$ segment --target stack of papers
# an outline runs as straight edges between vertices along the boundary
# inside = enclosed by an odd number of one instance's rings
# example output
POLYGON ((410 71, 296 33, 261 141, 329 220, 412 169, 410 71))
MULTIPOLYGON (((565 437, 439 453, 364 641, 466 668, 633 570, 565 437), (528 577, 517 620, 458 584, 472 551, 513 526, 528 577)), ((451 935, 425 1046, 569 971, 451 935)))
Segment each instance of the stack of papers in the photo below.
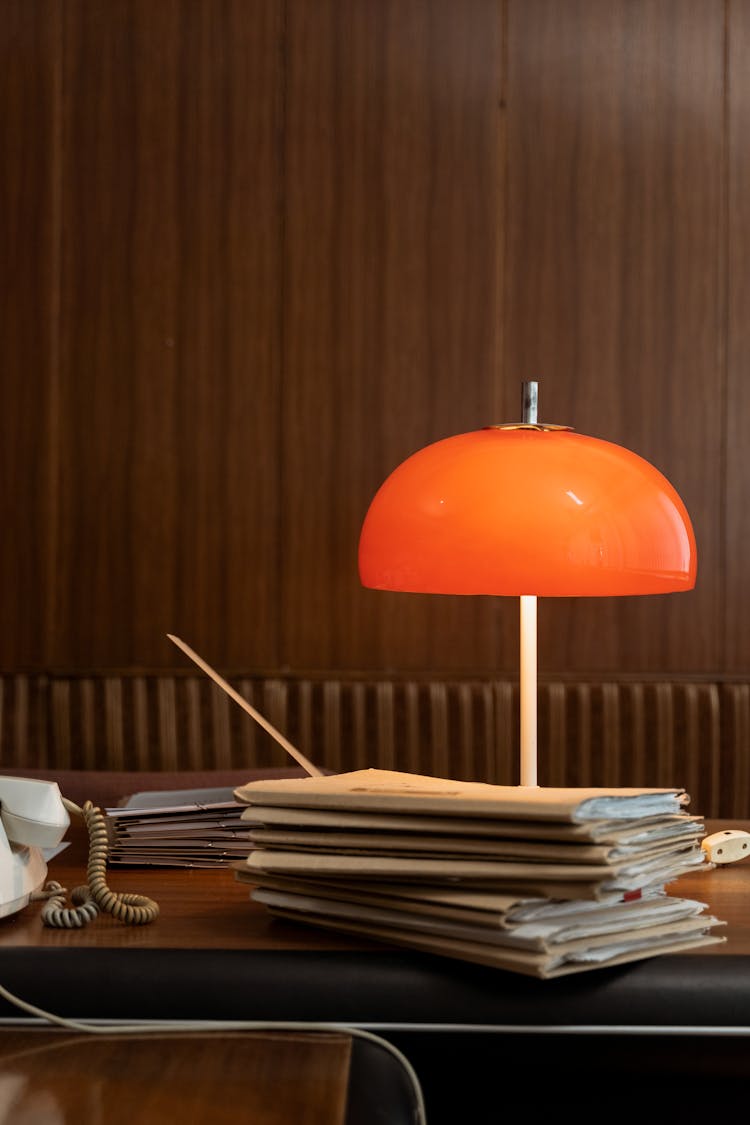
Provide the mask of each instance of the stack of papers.
POLYGON ((378 770, 365 770, 341 775, 251 782, 233 791, 244 807, 240 821, 250 829, 251 849, 244 862, 234 865, 238 878, 253 884, 250 896, 278 916, 413 948, 547 978, 724 941, 710 931, 724 924, 706 912, 706 903, 674 896, 665 889, 685 873, 710 866, 700 843, 705 830, 701 818, 687 813, 688 795, 681 789, 562 789, 488 785, 378 770))
POLYGON ((105 809, 109 849, 108 862, 117 865, 147 865, 208 868, 225 867, 247 854, 250 843, 250 829, 240 820, 245 805, 238 802, 231 788, 209 788, 184 790, 150 791, 133 794, 119 806, 105 809))

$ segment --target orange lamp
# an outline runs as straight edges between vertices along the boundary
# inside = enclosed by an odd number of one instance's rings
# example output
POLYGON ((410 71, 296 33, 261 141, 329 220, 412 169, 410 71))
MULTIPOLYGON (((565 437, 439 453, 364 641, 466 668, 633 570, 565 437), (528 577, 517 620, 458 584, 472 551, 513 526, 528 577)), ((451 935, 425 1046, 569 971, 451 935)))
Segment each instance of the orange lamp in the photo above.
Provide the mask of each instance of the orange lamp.
POLYGON ((536 785, 536 596, 640 595, 693 589, 696 579, 696 543, 689 515, 674 487, 652 464, 622 446, 572 432, 571 428, 537 423, 537 383, 523 384, 523 422, 489 427, 437 441, 410 456, 389 475, 373 498, 362 527, 359 546, 359 573, 363 585, 377 589, 446 594, 519 595, 521 606, 521 785, 536 785))

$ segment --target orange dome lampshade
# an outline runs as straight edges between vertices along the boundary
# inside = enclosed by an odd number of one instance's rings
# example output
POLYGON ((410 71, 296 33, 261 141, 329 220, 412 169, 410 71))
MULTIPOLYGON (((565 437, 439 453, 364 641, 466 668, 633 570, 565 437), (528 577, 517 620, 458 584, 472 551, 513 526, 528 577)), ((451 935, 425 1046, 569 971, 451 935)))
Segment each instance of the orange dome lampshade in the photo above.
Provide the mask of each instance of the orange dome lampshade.
POLYGON ((696 579, 696 543, 689 515, 676 490, 652 464, 622 446, 572 432, 568 427, 540 425, 536 421, 536 383, 524 384, 523 423, 488 427, 435 442, 410 456, 390 474, 373 498, 362 527, 359 546, 359 574, 364 586, 386 590, 449 594, 515 595, 521 597, 521 783, 536 785, 536 597, 640 595, 693 589, 696 579))

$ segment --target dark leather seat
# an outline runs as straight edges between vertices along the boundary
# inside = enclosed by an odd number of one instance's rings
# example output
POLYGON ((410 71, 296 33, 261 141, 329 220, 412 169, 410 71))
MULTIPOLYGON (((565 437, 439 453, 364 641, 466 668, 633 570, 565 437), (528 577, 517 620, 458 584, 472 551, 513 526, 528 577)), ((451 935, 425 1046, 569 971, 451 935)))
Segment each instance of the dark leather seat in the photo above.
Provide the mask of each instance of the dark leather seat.
POLYGON ((426 1122, 421 1086, 414 1070, 398 1049, 385 1040, 365 1039, 357 1035, 353 1037, 350 1064, 346 1125, 422 1125, 426 1122))

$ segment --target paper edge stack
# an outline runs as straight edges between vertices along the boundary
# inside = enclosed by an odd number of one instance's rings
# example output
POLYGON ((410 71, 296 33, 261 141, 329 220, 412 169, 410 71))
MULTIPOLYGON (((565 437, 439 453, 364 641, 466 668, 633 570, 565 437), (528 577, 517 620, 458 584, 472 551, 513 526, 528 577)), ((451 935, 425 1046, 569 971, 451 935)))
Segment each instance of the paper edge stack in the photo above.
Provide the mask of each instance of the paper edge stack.
POLYGON ((707 912, 707 904, 666 892, 683 874, 711 866, 699 842, 705 833, 701 817, 688 813, 689 795, 682 789, 562 789, 490 785, 380 770, 362 770, 339 775, 251 782, 234 790, 235 798, 246 806, 240 818, 250 826, 251 849, 246 860, 233 864, 237 879, 251 884, 250 896, 276 916, 390 944, 548 979, 718 943, 727 939, 710 931, 725 924, 707 912))
POLYGON ((248 845, 248 832, 241 822, 242 804, 234 798, 232 786, 198 789, 174 790, 151 790, 130 794, 117 805, 105 808, 105 823, 108 841, 108 865, 182 867, 208 869, 227 868, 245 853, 248 845))

